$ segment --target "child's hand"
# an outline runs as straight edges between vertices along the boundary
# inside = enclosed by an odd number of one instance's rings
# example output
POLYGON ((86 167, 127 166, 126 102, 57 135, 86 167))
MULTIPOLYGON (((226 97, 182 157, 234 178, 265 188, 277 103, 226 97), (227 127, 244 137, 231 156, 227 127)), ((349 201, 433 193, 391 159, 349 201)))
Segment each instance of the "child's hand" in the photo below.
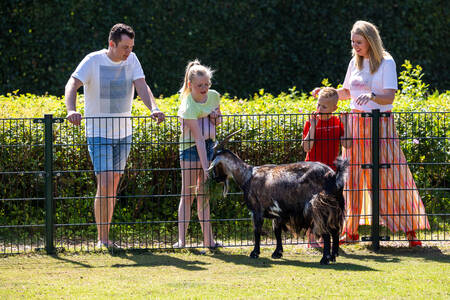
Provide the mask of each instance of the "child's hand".
POLYGON ((315 127, 317 125, 318 119, 317 114, 319 113, 315 112, 312 112, 309 117, 309 121, 311 125, 311 127, 315 127))

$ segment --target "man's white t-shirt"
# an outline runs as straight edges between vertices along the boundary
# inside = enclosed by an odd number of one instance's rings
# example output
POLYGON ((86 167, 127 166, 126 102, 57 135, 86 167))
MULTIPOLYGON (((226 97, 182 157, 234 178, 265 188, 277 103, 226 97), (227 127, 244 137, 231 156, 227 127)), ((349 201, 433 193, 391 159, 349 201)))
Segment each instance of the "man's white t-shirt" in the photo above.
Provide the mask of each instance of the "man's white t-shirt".
POLYGON ((364 105, 358 105, 355 101, 360 94, 373 92, 376 94, 383 94, 383 89, 398 89, 397 84, 396 64, 392 57, 386 56, 382 61, 377 71, 373 74, 370 73, 369 59, 364 59, 362 71, 358 69, 355 64, 355 57, 350 61, 344 81, 343 88, 350 90, 351 99, 350 108, 368 112, 374 109, 380 109, 381 112, 390 111, 394 105, 381 105, 373 101, 370 101, 364 105))
POLYGON ((145 78, 141 65, 135 54, 131 53, 125 61, 115 62, 110 59, 107 55, 107 50, 103 49, 89 54, 81 61, 72 76, 78 79, 83 83, 84 89, 85 101, 86 135, 89 137, 122 138, 126 137, 132 133, 132 126, 130 118, 131 114, 131 106, 134 95, 134 81, 141 78, 145 78), (122 117, 120 118, 111 118, 113 117, 122 117))

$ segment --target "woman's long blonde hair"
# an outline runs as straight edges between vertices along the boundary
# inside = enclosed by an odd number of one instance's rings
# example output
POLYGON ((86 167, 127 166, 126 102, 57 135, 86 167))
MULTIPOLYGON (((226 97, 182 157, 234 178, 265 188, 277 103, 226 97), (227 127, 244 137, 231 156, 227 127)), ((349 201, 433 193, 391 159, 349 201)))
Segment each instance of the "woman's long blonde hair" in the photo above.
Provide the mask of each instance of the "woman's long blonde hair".
POLYGON ((198 59, 189 62, 187 66, 186 67, 185 75, 182 87, 179 92, 180 92, 181 98, 184 98, 189 94, 190 90, 189 86, 189 82, 192 82, 193 78, 197 76, 207 76, 211 81, 213 74, 214 71, 210 68, 206 66, 202 65, 198 59))
MULTIPOLYGON (((376 26, 369 22, 363 21, 359 21, 355 22, 351 31, 351 34, 357 34, 362 36, 368 41, 369 45, 368 53, 369 57, 370 71, 372 74, 376 72, 381 64, 384 56, 390 56, 388 52, 384 49, 382 41, 378 30, 376 26)), ((360 71, 363 67, 364 57, 358 55, 354 49, 352 49, 352 55, 356 57, 356 66, 360 71)))

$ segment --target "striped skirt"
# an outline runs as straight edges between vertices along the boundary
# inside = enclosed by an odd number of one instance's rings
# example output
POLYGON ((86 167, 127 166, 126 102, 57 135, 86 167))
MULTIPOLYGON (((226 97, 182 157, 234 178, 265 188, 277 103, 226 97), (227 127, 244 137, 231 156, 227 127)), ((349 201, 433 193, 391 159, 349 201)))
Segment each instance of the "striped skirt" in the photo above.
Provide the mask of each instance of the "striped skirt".
MULTIPOLYGON (((404 155, 401 149, 392 114, 390 117, 380 117, 380 155, 379 160, 381 164, 390 164, 390 168, 380 170, 380 178, 379 183, 380 187, 379 198, 380 204, 379 208, 381 225, 387 226, 393 232, 403 231, 405 232, 431 228, 421 199, 404 155)), ((346 200, 346 217, 344 231, 350 234, 356 234, 358 230, 358 224, 365 225, 371 224, 371 169, 362 169, 360 164, 368 164, 372 163, 371 154, 371 118, 364 118, 359 114, 355 113, 351 115, 353 140, 352 148, 343 150, 343 156, 349 158, 350 162, 349 175, 344 192, 344 196, 346 200)))

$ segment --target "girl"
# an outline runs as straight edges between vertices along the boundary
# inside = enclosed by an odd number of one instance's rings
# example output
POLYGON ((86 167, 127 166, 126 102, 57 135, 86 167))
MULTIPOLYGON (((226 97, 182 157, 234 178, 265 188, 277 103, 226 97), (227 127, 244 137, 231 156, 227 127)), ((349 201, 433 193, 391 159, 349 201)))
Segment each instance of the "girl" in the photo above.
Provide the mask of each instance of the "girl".
POLYGON ((185 74, 184 82, 180 92, 181 104, 178 111, 178 115, 181 121, 180 152, 180 164, 182 171, 182 184, 181 197, 178 212, 178 242, 173 245, 174 248, 180 248, 186 245, 185 239, 191 215, 191 207, 195 194, 197 198, 197 211, 203 233, 205 247, 214 248, 219 246, 214 240, 210 220, 210 212, 209 199, 204 193, 204 183, 208 176, 208 168, 213 155, 213 143, 216 134, 215 127, 222 122, 220 107, 220 94, 214 90, 210 90, 213 71, 208 67, 201 65, 197 59, 188 63, 185 74))

